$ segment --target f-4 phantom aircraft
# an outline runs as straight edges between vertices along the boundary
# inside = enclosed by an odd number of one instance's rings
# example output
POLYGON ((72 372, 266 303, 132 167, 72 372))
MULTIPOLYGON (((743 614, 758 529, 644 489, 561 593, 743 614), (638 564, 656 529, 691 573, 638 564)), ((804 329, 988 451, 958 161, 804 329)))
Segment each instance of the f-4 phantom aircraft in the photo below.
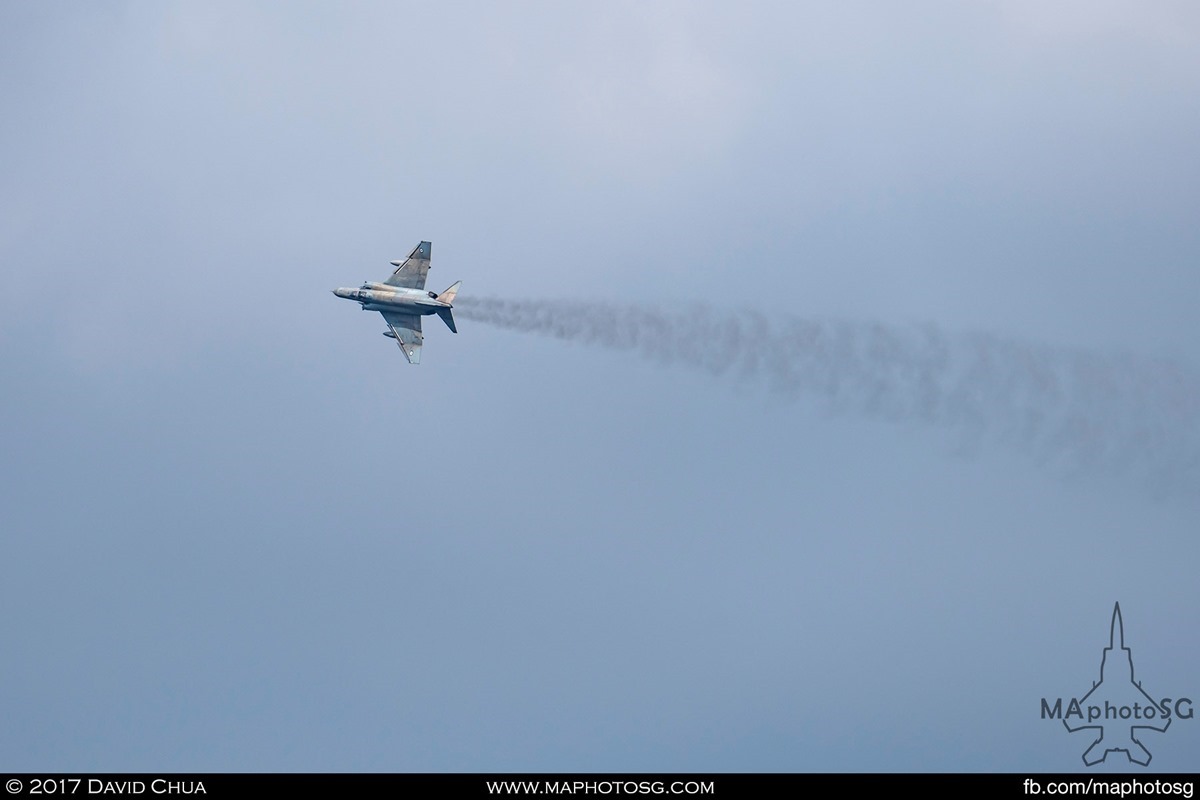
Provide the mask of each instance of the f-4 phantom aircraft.
POLYGON ((431 242, 421 241, 403 262, 398 260, 390 262, 396 269, 383 283, 365 282, 359 289, 339 288, 332 291, 336 296, 359 302, 363 311, 379 311, 390 329, 382 335, 395 339, 410 364, 419 364, 423 339, 421 316, 438 314, 452 332, 458 333, 452 314, 452 303, 461 285, 461 281, 456 282, 440 294, 425 291, 426 276, 430 266, 431 242))

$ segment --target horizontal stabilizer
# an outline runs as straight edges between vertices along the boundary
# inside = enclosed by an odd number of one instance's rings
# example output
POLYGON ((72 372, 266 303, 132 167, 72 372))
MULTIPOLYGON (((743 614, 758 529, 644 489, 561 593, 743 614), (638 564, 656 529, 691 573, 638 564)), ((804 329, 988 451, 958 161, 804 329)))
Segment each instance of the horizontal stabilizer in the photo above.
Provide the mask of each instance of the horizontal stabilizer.
POLYGON ((452 314, 452 310, 449 308, 439 308, 437 312, 441 319, 442 319, 452 332, 457 333, 457 329, 452 314))

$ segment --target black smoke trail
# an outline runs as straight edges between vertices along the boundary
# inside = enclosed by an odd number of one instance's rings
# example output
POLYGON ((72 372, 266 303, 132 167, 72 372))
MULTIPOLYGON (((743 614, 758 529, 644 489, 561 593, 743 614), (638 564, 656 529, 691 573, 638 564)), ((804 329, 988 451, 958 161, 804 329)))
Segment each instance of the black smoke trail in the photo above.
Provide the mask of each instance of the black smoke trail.
POLYGON ((456 306, 462 317, 514 330, 634 352, 662 364, 678 364, 744 380, 757 380, 778 393, 814 398, 836 413, 859 413, 893 420, 926 423, 952 431, 961 443, 993 438, 1023 449, 1040 461, 1073 470, 1098 467, 1140 471, 1159 491, 1200 491, 1200 373, 1174 361, 1060 348, 979 333, 949 334, 932 325, 902 327, 869 322, 829 321, 766 315, 755 311, 721 313, 702 307, 676 311, 585 302, 462 298, 456 306))

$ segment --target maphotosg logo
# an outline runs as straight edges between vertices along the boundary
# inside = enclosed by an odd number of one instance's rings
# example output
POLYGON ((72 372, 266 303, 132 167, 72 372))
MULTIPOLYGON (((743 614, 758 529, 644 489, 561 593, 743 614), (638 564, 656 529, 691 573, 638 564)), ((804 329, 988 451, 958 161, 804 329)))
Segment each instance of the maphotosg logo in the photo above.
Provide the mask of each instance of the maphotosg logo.
POLYGON ((1100 678, 1083 697, 1071 698, 1041 699, 1041 719, 1060 720, 1068 732, 1093 731, 1096 737, 1083 753, 1083 761, 1088 767, 1104 762, 1111 752, 1124 752, 1129 761, 1146 767, 1153 757, 1140 737, 1144 731, 1166 732, 1174 719, 1191 720, 1194 715, 1192 700, 1186 697, 1152 697, 1135 678, 1131 650, 1125 646, 1123 622, 1118 602, 1114 607, 1108 647, 1104 648, 1100 668, 1100 678))

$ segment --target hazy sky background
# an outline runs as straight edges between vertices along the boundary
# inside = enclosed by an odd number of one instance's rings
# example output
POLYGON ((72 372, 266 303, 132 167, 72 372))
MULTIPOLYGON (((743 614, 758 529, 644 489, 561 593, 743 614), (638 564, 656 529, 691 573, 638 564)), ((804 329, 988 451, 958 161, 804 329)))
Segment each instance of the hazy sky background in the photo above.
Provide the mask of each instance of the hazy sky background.
MULTIPOLYGON (((1 768, 13 770, 604 770, 1074 770, 1091 737, 1038 718, 1041 697, 1082 695, 1097 678, 1113 603, 1120 600, 1137 675, 1151 695, 1200 698, 1197 371, 1200 360, 1200 10, 1192 3, 476 3, 4 3, 0 8, 0 271, 0 565, 1 768), (422 238, 433 241, 432 290, 463 279, 461 298, 556 299, 726 313, 753 306, 775 325, 795 318, 967 333, 1160 367, 1179 379, 1170 398, 1131 404, 1124 422, 1166 430, 1178 481, 1114 460, 1080 469, 916 418, 897 422, 746 378, 462 320, 456 337, 432 319, 421 366, 407 366, 379 319, 328 292, 381 277, 422 238)), ((1156 770, 1200 770, 1200 718, 1145 736, 1156 770)))

